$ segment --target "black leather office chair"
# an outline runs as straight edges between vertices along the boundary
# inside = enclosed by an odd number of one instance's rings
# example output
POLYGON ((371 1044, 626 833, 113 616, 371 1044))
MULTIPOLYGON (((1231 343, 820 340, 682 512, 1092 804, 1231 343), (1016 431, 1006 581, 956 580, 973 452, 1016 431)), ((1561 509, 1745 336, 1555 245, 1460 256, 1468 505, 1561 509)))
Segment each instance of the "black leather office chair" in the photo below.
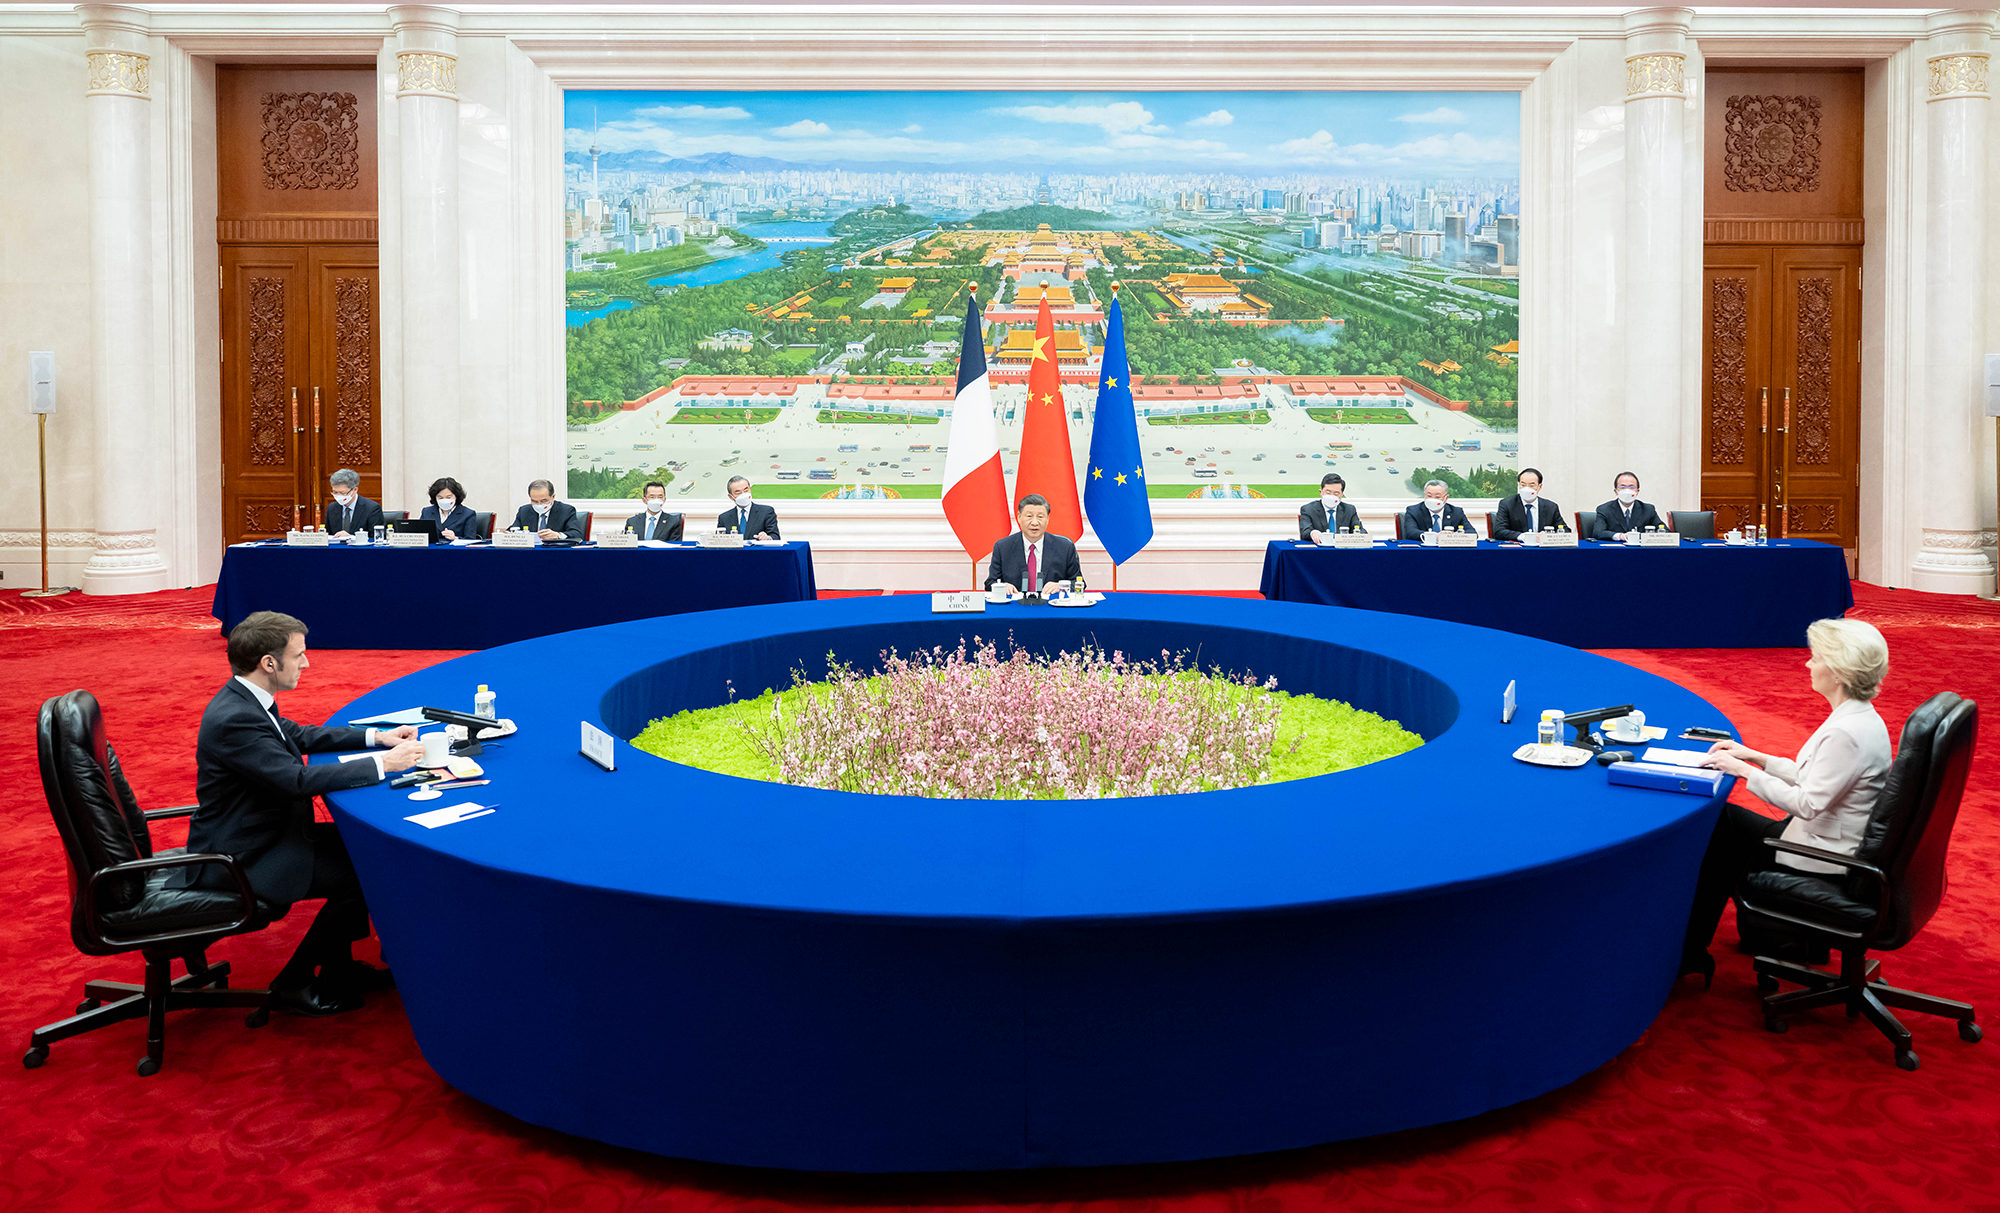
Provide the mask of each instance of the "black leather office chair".
POLYGON ((1667 516, 1669 528, 1677 531, 1684 540, 1709 541, 1716 539, 1715 520, 1715 511, 1670 511, 1667 516))
POLYGON ((494 512, 475 512, 475 529, 477 533, 464 537, 470 539, 490 539, 493 534, 493 528, 494 512))
POLYGON ((1754 961, 1769 1031, 1785 1032, 1787 1014, 1823 1006, 1844 1005, 1849 1016, 1865 1015, 1891 1040, 1900 1069, 1918 1069, 1911 1036, 1889 1007, 1955 1018, 1962 1039, 1976 1043, 1983 1035, 1970 1004, 1900 989, 1872 979, 1879 965, 1867 953, 1896 950, 1909 943, 1934 914, 1947 887, 1945 857, 1961 799, 1976 735, 1976 703, 1945 691, 1924 702, 1906 721, 1897 755, 1856 854, 1850 857, 1779 839, 1766 840, 1777 849, 1839 866, 1845 875, 1821 875, 1785 868, 1748 874, 1737 894, 1739 928, 1763 934, 1781 933, 1841 952, 1839 974, 1763 957, 1754 961), (1779 994, 1780 981, 1805 987, 1779 994))
POLYGON ((400 510, 384 510, 383 513, 385 524, 401 521, 406 521, 409 516, 408 511, 400 510))
POLYGON ((1497 512, 1488 512, 1484 515, 1486 530, 1486 538, 1493 541, 1496 537, 1497 512))
POLYGON ((143 1015, 149 1019, 146 1057, 137 1066, 142 1077, 159 1071, 164 1053, 165 1015, 168 1010, 218 1006, 251 1008, 245 1024, 256 1028, 268 1021, 268 991, 228 989, 229 963, 208 964, 204 949, 226 936, 260 929, 284 913, 258 901, 235 858, 220 854, 187 854, 182 848, 154 851, 148 822, 193 814, 193 806, 142 812, 107 739, 99 706, 89 691, 77 690, 44 702, 37 720, 38 755, 45 795, 70 865, 72 941, 80 952, 97 957, 140 951, 145 959, 144 984, 92 980, 75 1015, 34 1030, 22 1065, 33 1070, 46 1061, 51 1043, 143 1015), (224 868, 235 887, 228 891, 165 888, 172 870, 205 865, 224 868), (173 980, 170 967, 177 956, 186 964, 187 975, 173 980))
POLYGON ((1600 520, 1595 512, 1575 511, 1574 515, 1575 521, 1575 531, 1579 540, 1597 540, 1610 537, 1600 533, 1600 520))

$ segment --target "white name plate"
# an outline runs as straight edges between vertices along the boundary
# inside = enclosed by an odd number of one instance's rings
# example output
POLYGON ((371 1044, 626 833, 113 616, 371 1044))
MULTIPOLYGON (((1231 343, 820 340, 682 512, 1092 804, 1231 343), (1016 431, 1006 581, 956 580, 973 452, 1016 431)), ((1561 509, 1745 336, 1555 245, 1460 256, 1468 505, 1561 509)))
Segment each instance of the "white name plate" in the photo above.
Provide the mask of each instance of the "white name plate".
POLYGON ((597 728, 587 721, 581 721, 580 753, 607 771, 615 771, 615 752, 613 735, 597 728))
POLYGON ((309 532, 290 531, 286 536, 286 546, 323 548, 329 546, 330 535, 325 531, 309 532))
POLYGON ((699 533, 695 537, 696 546, 703 548, 739 549, 744 546, 745 540, 741 533, 732 531, 699 533))
POLYGON ((1574 548, 1578 546, 1578 539, 1574 531, 1565 530, 1539 532, 1539 546, 1546 548, 1574 548))
POLYGON ((492 546, 497 548, 516 549, 530 549, 536 546, 536 535, 532 532, 517 530, 497 532, 492 539, 492 546))
POLYGON ((636 549, 640 540, 636 533, 628 530, 622 530, 617 532, 601 535, 596 540, 596 545, 602 549, 636 549))
POLYGON ((986 609, 986 596, 978 592, 940 592, 931 594, 931 613, 984 613, 986 609))
POLYGON ((1681 537, 1678 532, 1668 531, 1666 532, 1641 532, 1638 541, 1640 547, 1678 547, 1681 543, 1681 537))
POLYGON ((1363 533, 1347 534, 1334 534, 1329 545, 1337 549, 1368 549, 1373 546, 1373 542, 1369 535, 1363 533))
POLYGON ((391 547, 414 548, 420 548, 429 546, 429 536, 421 532, 389 532, 386 537, 386 544, 391 547))
POLYGON ((1477 548, 1478 538, 1475 533, 1468 531, 1438 533, 1437 546, 1444 548, 1477 548))

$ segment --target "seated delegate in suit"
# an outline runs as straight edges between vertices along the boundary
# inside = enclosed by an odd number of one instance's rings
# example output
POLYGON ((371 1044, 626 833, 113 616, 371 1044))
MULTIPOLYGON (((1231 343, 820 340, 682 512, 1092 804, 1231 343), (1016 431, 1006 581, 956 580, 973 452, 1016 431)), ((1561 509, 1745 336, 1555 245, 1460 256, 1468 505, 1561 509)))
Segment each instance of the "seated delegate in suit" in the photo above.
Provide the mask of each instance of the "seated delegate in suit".
POLYGON ((664 511, 666 488, 662 482, 649 481, 642 488, 645 510, 627 519, 624 530, 635 533, 643 540, 680 541, 683 535, 684 515, 664 511))
MULTIPOLYGON (((201 717, 197 744, 197 806, 187 834, 191 850, 235 856, 260 901, 283 907, 300 900, 326 899, 289 961, 270 982, 273 1007, 315 1017, 359 1008, 363 990, 388 988, 389 973, 353 960, 350 945, 368 934, 368 909, 336 825, 314 822, 313 800, 322 793, 369 785, 418 763, 423 750, 412 725, 390 730, 302 726, 277 714, 275 695, 295 688, 308 665, 304 622, 276 612, 256 612, 230 632, 226 648, 233 676, 215 695, 201 717), (305 766, 303 754, 378 746, 392 746, 368 760, 305 766)), ((230 888, 227 875, 215 866, 179 869, 168 878, 173 887, 230 888)))
POLYGON ((536 479, 528 487, 529 503, 519 508, 510 529, 531 530, 543 541, 565 539, 580 542, 585 538, 583 519, 573 506, 554 498, 552 483, 545 479, 536 479))
MULTIPOLYGON (((1889 667, 1886 641, 1874 627, 1860 620, 1835 618, 1816 621, 1807 628, 1810 687, 1829 703, 1830 714, 1791 760, 1755 751, 1735 741, 1717 741, 1704 764, 1746 780, 1749 792, 1786 815, 1777 821, 1735 804, 1727 804, 1715 826, 1698 875, 1684 942, 1681 972, 1712 976, 1715 964, 1707 952, 1724 907, 1743 875, 1753 870, 1785 869, 1841 877, 1836 865, 1772 850, 1763 843, 1774 836, 1846 856, 1856 854, 1891 765, 1891 743, 1886 725, 1872 704, 1889 667)), ((1769 955, 1784 948, 1744 939, 1746 945, 1769 955)))
POLYGON ((1355 533, 1366 533, 1355 508, 1344 501, 1345 481, 1338 473, 1328 473, 1322 478, 1320 500, 1309 502, 1301 508, 1299 516, 1299 536, 1302 541, 1311 541, 1312 532, 1351 528, 1355 533))
POLYGON ((1516 541, 1525 533, 1553 527, 1562 530, 1570 530, 1557 503, 1540 497, 1543 476, 1536 468, 1524 468, 1517 478, 1518 493, 1500 501, 1495 520, 1494 539, 1502 541, 1516 541))
POLYGON ((717 527, 723 530, 736 531, 746 536, 765 535, 774 540, 781 538, 774 507, 754 502, 749 479, 740 475, 729 478, 726 491, 734 504, 718 516, 717 527))
POLYGON ((1426 483, 1423 500, 1407 508, 1403 517, 1403 534, 1405 539, 1417 539, 1422 531, 1470 530, 1470 524, 1462 508, 1449 503, 1449 488, 1443 481, 1434 479, 1426 483))
POLYGON ((1028 494, 1021 499, 1016 517, 1020 529, 997 542, 990 557, 986 583, 990 590, 997 581, 1025 592, 1036 592, 1053 581, 1073 581, 1082 575, 1075 543, 1063 536, 1046 532, 1049 515, 1048 501, 1039 494, 1028 494))
POLYGON ((1666 525, 1653 506, 1638 499, 1640 483, 1635 473, 1622 472, 1615 479, 1615 499, 1599 506, 1596 511, 1600 532, 1621 533, 1666 525))
POLYGON ((446 540, 485 538, 479 532, 476 514, 466 507, 463 487, 453 478, 445 477, 437 480, 429 487, 428 494, 432 504, 421 511, 419 519, 438 522, 440 537, 446 540))
POLYGON ((385 525, 384 514, 378 503, 359 495, 360 475, 352 469, 341 468, 328 477, 333 499, 325 508, 323 516, 326 530, 337 538, 345 538, 355 534, 371 534, 374 527, 385 525))

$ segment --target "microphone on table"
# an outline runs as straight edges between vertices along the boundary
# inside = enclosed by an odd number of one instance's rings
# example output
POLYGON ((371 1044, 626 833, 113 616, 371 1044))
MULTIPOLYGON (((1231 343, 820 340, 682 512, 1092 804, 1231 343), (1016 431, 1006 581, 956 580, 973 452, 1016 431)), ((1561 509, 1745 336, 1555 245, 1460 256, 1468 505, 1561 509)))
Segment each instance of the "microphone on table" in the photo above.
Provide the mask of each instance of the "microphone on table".
POLYGON ((443 708, 424 707, 420 710, 425 719, 435 722, 464 727, 467 731, 467 740, 452 745, 452 753, 466 756, 479 755, 482 751, 481 732, 497 732, 504 727, 499 720, 443 708))

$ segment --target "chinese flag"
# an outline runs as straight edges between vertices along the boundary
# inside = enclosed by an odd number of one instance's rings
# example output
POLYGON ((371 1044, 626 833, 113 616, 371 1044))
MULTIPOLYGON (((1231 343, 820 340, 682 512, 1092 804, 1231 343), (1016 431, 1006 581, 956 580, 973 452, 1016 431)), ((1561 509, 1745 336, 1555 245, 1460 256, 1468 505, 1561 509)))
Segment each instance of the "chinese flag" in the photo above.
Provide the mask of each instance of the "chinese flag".
POLYGON ((1014 505, 1028 494, 1039 494, 1048 500, 1050 512, 1048 531, 1076 540, 1081 538, 1083 522, 1068 429, 1068 408, 1062 392, 1053 318, 1045 293, 1038 307, 1032 360, 1029 371, 1019 462, 1015 482, 1014 505))

